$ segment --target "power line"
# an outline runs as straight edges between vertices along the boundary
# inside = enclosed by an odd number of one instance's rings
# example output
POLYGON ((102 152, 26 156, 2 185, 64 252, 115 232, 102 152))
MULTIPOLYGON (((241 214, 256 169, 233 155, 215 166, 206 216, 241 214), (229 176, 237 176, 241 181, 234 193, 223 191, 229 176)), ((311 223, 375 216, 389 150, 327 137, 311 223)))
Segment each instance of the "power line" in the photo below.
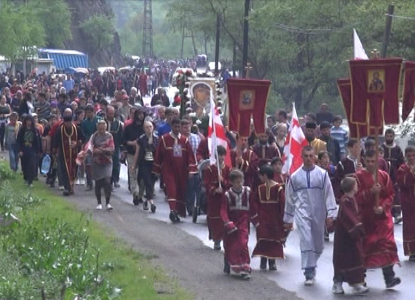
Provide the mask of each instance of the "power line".
POLYGON ((338 32, 355 27, 356 27, 363 24, 369 23, 369 21, 365 22, 362 22, 351 24, 346 25, 340 28, 319 28, 307 29, 295 27, 280 23, 274 23, 276 27, 277 27, 283 30, 295 33, 301 33, 309 35, 320 35, 329 34, 334 32, 338 32))
POLYGON ((385 14, 385 16, 388 16, 394 18, 400 19, 415 20, 415 17, 407 16, 402 16, 390 14, 385 14))

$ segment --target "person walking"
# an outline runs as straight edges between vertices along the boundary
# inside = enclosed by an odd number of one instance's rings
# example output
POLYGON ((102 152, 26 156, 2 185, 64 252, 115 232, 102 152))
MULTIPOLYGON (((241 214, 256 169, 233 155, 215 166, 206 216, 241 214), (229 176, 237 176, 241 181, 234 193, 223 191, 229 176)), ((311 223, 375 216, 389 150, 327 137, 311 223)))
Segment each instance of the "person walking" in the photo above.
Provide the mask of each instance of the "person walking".
POLYGON ((314 284, 317 262, 323 250, 325 226, 330 230, 333 226, 333 221, 337 214, 337 209, 333 189, 327 171, 315 165, 315 154, 313 146, 309 145, 304 147, 302 151, 303 167, 293 173, 288 183, 286 190, 286 198, 284 218, 284 226, 286 231, 291 231, 293 228, 293 222, 294 218, 300 234, 302 269, 304 269, 305 285, 310 286, 314 284))
POLYGON ((18 133, 17 138, 17 144, 19 156, 21 160, 23 175, 25 181, 31 188, 35 175, 35 161, 38 157, 40 152, 41 146, 41 142, 39 133, 35 127, 33 118, 28 114, 24 119, 21 128, 18 133))
POLYGON ((152 172, 153 164, 156 150, 159 142, 159 138, 154 133, 154 127, 153 123, 149 120, 144 120, 144 130, 145 134, 141 135, 137 140, 136 150, 134 158, 134 162, 131 169, 135 170, 138 166, 139 173, 137 178, 141 179, 144 183, 146 196, 146 200, 143 205, 144 211, 149 209, 148 205, 150 202, 151 208, 151 212, 155 214, 156 206, 153 201, 154 197, 154 192, 155 176, 152 172))
POLYGON ((96 208, 98 210, 102 210, 101 195, 102 188, 104 190, 107 210, 112 210, 113 208, 110 203, 110 199, 112 190, 111 182, 113 167, 113 155, 115 148, 113 136, 110 132, 106 131, 107 125, 105 120, 99 119, 97 122, 97 131, 92 135, 90 140, 92 152, 92 179, 95 180, 95 193, 98 204, 96 208))

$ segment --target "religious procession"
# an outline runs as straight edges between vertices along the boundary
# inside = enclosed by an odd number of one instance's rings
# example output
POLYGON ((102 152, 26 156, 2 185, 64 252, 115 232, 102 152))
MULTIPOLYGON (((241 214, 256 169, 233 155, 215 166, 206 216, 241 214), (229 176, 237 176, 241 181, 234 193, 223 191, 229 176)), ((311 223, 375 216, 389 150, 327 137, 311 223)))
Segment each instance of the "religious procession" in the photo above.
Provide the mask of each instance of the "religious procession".
MULTIPOLYGON (((222 275, 248 285, 264 274, 279 286, 294 292, 303 287, 299 295, 305 299, 329 294, 376 297, 384 290, 405 291, 410 283, 415 261, 415 148, 413 141, 403 139, 402 125, 411 121, 415 104, 415 62, 398 57, 387 57, 385 48, 367 53, 357 33, 353 28, 354 55, 346 61, 348 72, 336 82, 342 113, 333 113, 331 104, 320 102, 318 108, 301 115, 297 113, 298 103, 270 109, 269 100, 275 81, 251 77, 254 67, 246 52, 243 57, 243 69, 237 74, 229 61, 219 61, 219 47, 214 62, 209 64, 207 54, 185 59, 138 58, 131 66, 117 69, 112 67, 81 69, 70 68, 39 73, 8 69, 0 75, 0 135, 1 153, 12 171, 20 177, 30 194, 42 186, 71 203, 81 199, 86 211, 99 219, 123 218, 127 214, 160 222, 170 230, 195 237, 215 255, 216 278, 222 275)), ((153 231, 149 222, 147 227, 139 230, 153 231)), ((197 262, 189 260, 190 269, 197 262)), ((411 299, 406 295, 395 299, 411 299)), ((155 232, 150 239, 159 239, 155 232)), ((167 248, 179 246, 171 243, 167 248)))

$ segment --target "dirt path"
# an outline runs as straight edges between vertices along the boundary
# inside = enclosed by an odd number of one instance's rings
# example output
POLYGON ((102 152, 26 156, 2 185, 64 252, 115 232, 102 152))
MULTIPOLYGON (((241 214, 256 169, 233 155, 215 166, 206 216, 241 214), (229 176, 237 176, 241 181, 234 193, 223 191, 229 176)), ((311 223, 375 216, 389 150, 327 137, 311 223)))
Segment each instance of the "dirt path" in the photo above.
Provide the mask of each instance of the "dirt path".
POLYGON ((180 285, 193 295, 195 299, 202 300, 218 299, 222 300, 249 299, 259 299, 264 300, 268 299, 291 300, 300 299, 292 293, 280 288, 273 282, 266 278, 265 274, 257 271, 253 273, 250 281, 244 281, 222 274, 223 262, 223 254, 208 248, 197 238, 189 235, 176 227, 187 225, 185 224, 174 225, 148 218, 148 214, 118 198, 115 192, 111 201, 115 208, 112 212, 100 211, 95 210, 95 198, 92 192, 85 193, 81 187, 76 187, 76 195, 64 199, 74 204, 81 211, 92 215, 93 219, 102 224, 102 226, 124 241, 134 249, 151 257, 155 267, 162 267, 168 275, 177 279, 180 285))

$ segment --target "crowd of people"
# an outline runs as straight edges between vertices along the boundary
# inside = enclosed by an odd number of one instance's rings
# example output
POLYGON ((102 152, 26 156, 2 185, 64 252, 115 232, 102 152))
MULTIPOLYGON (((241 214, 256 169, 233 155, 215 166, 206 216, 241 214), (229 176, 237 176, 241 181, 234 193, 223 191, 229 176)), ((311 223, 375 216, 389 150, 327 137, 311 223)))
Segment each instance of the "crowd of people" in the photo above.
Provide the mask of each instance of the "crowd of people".
POLYGON ((401 282, 392 269, 399 261, 394 235, 394 223, 401 223, 403 217, 404 251, 411 261, 415 261, 415 229, 414 225, 415 197, 415 148, 409 145, 405 150, 405 157, 399 146, 394 143, 394 130, 388 129, 385 134, 385 142, 377 150, 374 139, 367 138, 361 151, 361 141, 348 138, 340 116, 333 116, 327 104, 322 104, 318 113, 307 113, 302 127, 308 144, 302 151, 303 166, 290 176, 282 173, 285 140, 290 126, 288 113, 282 109, 267 118, 267 132, 257 136, 254 130, 248 138, 228 131, 229 150, 219 145, 215 152, 218 163, 210 165, 205 163, 210 157, 206 133, 190 115, 181 116, 177 108, 171 106, 162 89, 152 95, 149 107, 144 107, 143 98, 150 93, 139 83, 142 72, 128 89, 122 84, 112 87, 114 93, 106 91, 105 80, 100 74, 75 80, 70 76, 35 76, 24 81, 18 76, 9 76, 8 82, 2 75, 0 106, 0 130, 1 150, 8 149, 11 169, 18 172, 19 160, 25 181, 30 187, 43 170, 48 185, 54 189, 56 181, 66 197, 75 194, 75 185, 85 185, 87 191, 94 190, 97 202, 96 210, 102 210, 102 190, 104 190, 105 208, 112 211, 111 196, 120 186, 120 164, 126 164, 128 168, 128 186, 134 205, 142 205, 143 209, 156 213, 155 186, 157 180, 169 204, 171 223, 178 223, 182 217, 193 214, 195 199, 206 196, 206 210, 209 238, 214 241, 214 249, 220 250, 222 242, 225 251, 224 272, 248 279, 251 272, 248 239, 250 222, 256 227, 257 243, 251 256, 260 257, 260 269, 277 270, 276 258, 284 258, 284 246, 295 221, 301 241, 301 255, 306 285, 314 285, 317 263, 330 233, 334 231, 334 278, 333 293, 343 294, 342 282, 346 282, 353 286, 353 294, 364 294, 368 292, 365 281, 366 269, 382 268, 386 287, 392 288, 401 282), (45 173, 43 160, 46 156, 50 158, 49 168, 45 173), (225 164, 226 156, 230 156, 231 165, 225 164))

